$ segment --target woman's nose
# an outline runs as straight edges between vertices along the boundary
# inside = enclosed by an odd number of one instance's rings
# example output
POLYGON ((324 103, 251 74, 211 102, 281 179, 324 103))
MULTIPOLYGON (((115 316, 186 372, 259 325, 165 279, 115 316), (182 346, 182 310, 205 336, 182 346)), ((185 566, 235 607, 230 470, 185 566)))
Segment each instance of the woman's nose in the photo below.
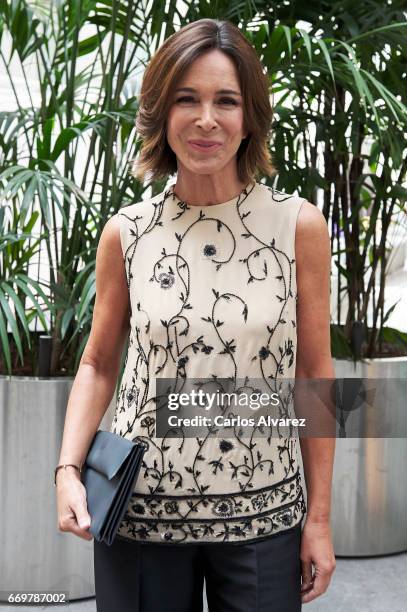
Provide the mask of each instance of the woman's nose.
POLYGON ((200 108, 197 120, 198 124, 204 127, 211 126, 216 124, 216 109, 211 105, 204 105, 200 108))

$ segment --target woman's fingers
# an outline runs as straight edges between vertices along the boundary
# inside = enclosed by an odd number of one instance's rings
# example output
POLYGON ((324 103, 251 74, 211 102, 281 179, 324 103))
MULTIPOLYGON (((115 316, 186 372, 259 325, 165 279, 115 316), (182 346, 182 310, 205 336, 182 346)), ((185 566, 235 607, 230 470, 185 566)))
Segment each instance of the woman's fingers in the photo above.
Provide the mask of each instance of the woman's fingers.
POLYGON ((311 561, 301 561, 302 571, 302 578, 301 591, 302 593, 306 591, 311 588, 313 584, 312 567, 311 561))
POLYGON ((71 532, 80 537, 87 540, 92 540, 94 536, 88 531, 91 523, 91 518, 88 512, 86 500, 86 496, 80 495, 79 500, 77 491, 70 492, 71 502, 66 501, 61 505, 64 509, 60 514, 58 525, 59 531, 64 531, 71 532))
POLYGON ((307 518, 304 525, 301 536, 301 548, 300 555, 302 570, 301 601, 306 603, 316 598, 327 590, 332 575, 335 568, 336 564, 331 535, 330 526, 327 521, 317 521, 307 518))
POLYGON ((334 568, 327 564, 326 566, 321 564, 321 565, 315 567, 315 575, 314 573, 312 588, 303 592, 303 589, 301 589, 302 593, 302 603, 306 603, 314 599, 324 593, 327 589, 329 585, 334 568))
POLYGON ((66 528, 61 530, 71 532, 76 535, 84 539, 88 540, 92 540, 93 538, 92 534, 87 529, 79 527, 76 517, 69 517, 66 522, 66 528))

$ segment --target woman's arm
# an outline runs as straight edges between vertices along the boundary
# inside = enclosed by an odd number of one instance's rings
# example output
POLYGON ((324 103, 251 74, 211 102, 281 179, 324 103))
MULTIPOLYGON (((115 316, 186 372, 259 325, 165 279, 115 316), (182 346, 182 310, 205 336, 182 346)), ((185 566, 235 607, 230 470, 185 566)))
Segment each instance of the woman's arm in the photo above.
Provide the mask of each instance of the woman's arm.
MULTIPOLYGON (((331 264, 330 241, 326 220, 318 208, 306 201, 302 206, 298 216, 295 241, 297 286, 297 337, 296 378, 335 378, 330 347, 330 268, 331 264)), ((303 581, 303 603, 310 601, 326 590, 335 567, 335 558, 331 541, 330 522, 331 487, 335 445, 335 437, 301 437, 300 441, 307 492, 307 515, 302 534, 301 554, 303 581), (312 578, 312 563, 316 575, 312 578)))
MULTIPOLYGON (((90 335, 78 368, 68 401, 59 463, 83 464, 97 429, 111 401, 116 385, 123 347, 129 328, 129 297, 120 240, 119 220, 116 214, 106 223, 100 238, 96 256, 96 297, 90 335)), ((62 531, 70 532, 86 540, 91 540, 93 535, 88 531, 91 521, 87 506, 86 491, 78 472, 73 466, 57 471, 57 498, 58 528, 62 531)))
MULTIPOLYGON (((67 463, 82 464, 85 459, 92 440, 109 405, 116 387, 123 348, 129 329, 129 296, 120 241, 119 221, 116 214, 105 225, 99 241, 96 257, 96 295, 90 335, 83 353, 71 391, 67 407, 64 430, 59 463, 67 463)), ((78 476, 78 472, 72 467, 57 472, 57 482, 67 477, 78 476)))

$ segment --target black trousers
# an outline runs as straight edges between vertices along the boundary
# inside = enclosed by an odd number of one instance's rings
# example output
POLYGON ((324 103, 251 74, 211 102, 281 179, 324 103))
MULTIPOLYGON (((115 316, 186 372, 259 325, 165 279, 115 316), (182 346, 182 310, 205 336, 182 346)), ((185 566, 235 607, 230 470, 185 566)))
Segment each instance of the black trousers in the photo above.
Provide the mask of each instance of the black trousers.
POLYGON ((97 612, 203 612, 203 581, 205 580, 209 612, 296 612, 301 610, 301 568, 300 555, 301 525, 253 543, 204 543, 180 545, 145 543, 116 538, 111 547, 94 540, 94 569, 97 612))

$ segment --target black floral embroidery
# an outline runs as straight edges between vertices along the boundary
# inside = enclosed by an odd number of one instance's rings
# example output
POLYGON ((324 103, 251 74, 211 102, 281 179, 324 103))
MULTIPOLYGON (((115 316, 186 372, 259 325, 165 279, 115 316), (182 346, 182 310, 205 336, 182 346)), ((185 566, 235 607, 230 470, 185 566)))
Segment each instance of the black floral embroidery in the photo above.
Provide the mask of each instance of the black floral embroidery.
MULTIPOLYGON (((292 196, 257 183, 248 185, 231 204, 224 207, 195 207, 179 201, 170 189, 147 201, 120 210, 126 276, 131 300, 131 327, 124 371, 111 430, 131 440, 136 435, 148 444, 134 492, 119 531, 120 537, 157 542, 184 542, 251 541, 292 527, 300 522, 306 510, 296 454, 298 446, 296 439, 272 435, 272 428, 262 428, 263 437, 244 438, 238 427, 217 438, 212 430, 200 438, 187 438, 181 427, 178 438, 155 438, 156 414, 161 401, 151 393, 155 377, 173 378, 177 391, 182 390, 185 379, 199 373, 216 382, 219 372, 233 382, 243 375, 261 378, 272 392, 280 376, 294 377, 295 355, 296 301, 294 244, 295 216, 292 212, 292 196), (205 256, 205 276, 197 266, 201 260, 205 256), (274 231, 275 222, 280 220, 279 230, 274 231)), ((288 400, 281 408, 281 416, 289 416, 288 400)))
POLYGON ((222 452, 225 453, 233 448, 234 448, 234 446, 232 442, 228 440, 221 440, 219 444, 219 447, 222 452))
POLYGON ((141 420, 141 426, 144 427, 148 428, 155 423, 155 420, 150 416, 148 416, 142 419, 141 420))
POLYGON ((180 358, 178 361, 178 368, 184 368, 188 360, 188 356, 187 356, 180 358))
POLYGON ((136 385, 134 385, 129 389, 127 391, 126 396, 127 402, 127 406, 131 406, 133 403, 137 403, 138 395, 139 390, 136 385))
POLYGON ((212 256, 216 254, 216 247, 212 244, 206 244, 203 251, 205 256, 212 256))
POLYGON ((263 494, 255 495, 257 496, 252 499, 252 506, 255 510, 260 511, 265 507, 266 503, 266 501, 263 494))
MULTIPOLYGON (((208 498, 215 501, 208 505, 212 518, 189 517, 187 521, 181 517, 178 521, 174 516, 164 519, 157 508, 154 517, 146 518, 135 516, 134 512, 126 514, 119 528, 119 536, 147 541, 162 542, 170 540, 177 543, 193 541, 214 541, 231 542, 240 540, 251 541, 261 537, 269 536, 299 524, 306 511, 306 508, 297 474, 297 482, 295 486, 296 496, 293 501, 267 510, 267 499, 268 495, 263 492, 253 496, 250 505, 256 511, 250 517, 234 511, 239 507, 240 501, 236 496, 230 497, 208 498)), ((246 513, 250 510, 248 506, 243 508, 246 513)), ((189 503, 187 497, 182 503, 189 503)))
POLYGON ((290 510, 288 510, 276 516, 276 518, 284 525, 289 526, 292 524, 293 520, 293 516, 290 510))
POLYGON ((178 511, 178 505, 176 501, 169 501, 164 504, 165 511, 169 514, 172 514, 178 511))
POLYGON ((163 272, 159 274, 158 279, 162 288, 167 289, 171 287, 174 284, 175 278, 173 274, 168 274, 163 272))
POLYGON ((266 347, 263 346, 259 351, 259 356, 261 360, 265 360, 270 354, 270 350, 266 347))
POLYGON ((221 499, 216 501, 213 507, 213 514, 224 517, 230 517, 234 515, 234 510, 233 503, 231 499, 221 499))

